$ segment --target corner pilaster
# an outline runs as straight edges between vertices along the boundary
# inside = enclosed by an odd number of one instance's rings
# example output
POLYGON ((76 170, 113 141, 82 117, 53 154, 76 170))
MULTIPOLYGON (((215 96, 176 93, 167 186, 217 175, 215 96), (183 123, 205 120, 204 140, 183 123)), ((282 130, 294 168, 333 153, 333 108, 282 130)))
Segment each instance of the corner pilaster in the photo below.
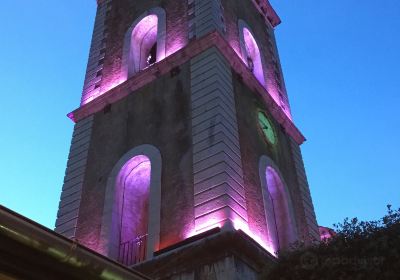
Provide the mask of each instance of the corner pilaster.
POLYGON ((93 120, 93 115, 82 120, 75 124, 67 165, 59 206, 55 228, 56 232, 65 236, 71 239, 75 238, 82 193, 82 187, 87 164, 88 151, 91 139, 93 120))
POLYGON ((307 243, 311 243, 315 241, 319 241, 320 239, 319 231, 313 204, 308 182, 305 169, 303 160, 301 150, 298 144, 291 138, 291 150, 296 171, 297 178, 299 189, 300 189, 302 208, 304 212, 304 221, 302 232, 304 238, 307 243))
POLYGON ((195 213, 195 227, 197 233, 216 226, 224 227, 228 224, 235 225, 247 225, 247 211, 238 129, 231 68, 223 56, 213 47, 195 57, 191 61, 191 93, 192 115, 193 166, 195 213))
POLYGON ((98 4, 95 22, 92 38, 91 45, 85 78, 81 101, 81 104, 86 104, 99 95, 101 88, 102 75, 102 71, 104 66, 104 60, 106 52, 106 44, 108 36, 108 31, 106 27, 106 21, 108 13, 112 7, 112 0, 103 0, 98 2, 98 4))

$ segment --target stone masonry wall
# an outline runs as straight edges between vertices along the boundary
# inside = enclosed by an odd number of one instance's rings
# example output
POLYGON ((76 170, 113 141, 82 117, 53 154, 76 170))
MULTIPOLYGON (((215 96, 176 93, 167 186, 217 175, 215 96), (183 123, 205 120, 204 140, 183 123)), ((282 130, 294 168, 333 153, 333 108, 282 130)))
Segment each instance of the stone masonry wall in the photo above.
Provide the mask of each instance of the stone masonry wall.
POLYGON ((171 54, 187 44, 189 37, 187 15, 188 17, 188 1, 160 0, 137 1, 125 0, 107 0, 98 5, 98 8, 90 53, 86 79, 82 97, 82 104, 86 103, 121 83, 121 68, 124 39, 126 33, 136 19, 151 8, 160 7, 166 11, 166 29, 167 33, 166 44, 166 55, 171 54))
POLYGON ((162 158, 161 198, 162 196, 160 244, 162 248, 173 244, 186 238, 194 227, 194 201, 192 170, 191 126, 190 117, 190 75, 189 64, 182 65, 179 74, 162 76, 156 81, 132 93, 125 98, 111 105, 110 111, 96 113, 94 117, 92 140, 88 158, 88 166, 83 187, 82 201, 85 201, 80 207, 77 237, 83 244, 93 249, 101 247, 99 239, 107 179, 113 167, 126 152, 137 146, 145 144, 153 145, 160 151, 162 158))
POLYGON ((268 116, 273 123, 277 138, 277 143, 273 146, 265 140, 258 126, 258 119, 257 115, 259 110, 268 112, 261 98, 239 80, 235 79, 235 85, 234 85, 238 118, 241 154, 243 162, 244 181, 246 188, 246 196, 248 208, 248 216, 250 229, 255 233, 265 237, 267 233, 266 221, 259 172, 259 160, 262 155, 266 155, 272 159, 278 167, 288 187, 292 201, 295 217, 297 224, 297 232, 301 240, 310 241, 310 236, 315 237, 316 220, 314 210, 310 205, 312 205, 308 184, 301 183, 305 180, 304 166, 302 175, 300 174, 298 162, 302 162, 299 147, 271 117, 272 116, 268 116), (296 150, 293 150, 293 145, 297 145, 296 150))
POLYGON ((226 29, 226 38, 234 50, 240 55, 241 53, 240 47, 238 22, 240 19, 247 23, 254 33, 255 38, 259 44, 260 51, 265 63, 264 70, 264 74, 266 81, 266 88, 269 93, 275 96, 277 96, 283 106, 289 109, 289 103, 285 87, 274 35, 274 29, 259 12, 255 6, 251 2, 253 1, 233 0, 222 0, 224 10, 226 29))

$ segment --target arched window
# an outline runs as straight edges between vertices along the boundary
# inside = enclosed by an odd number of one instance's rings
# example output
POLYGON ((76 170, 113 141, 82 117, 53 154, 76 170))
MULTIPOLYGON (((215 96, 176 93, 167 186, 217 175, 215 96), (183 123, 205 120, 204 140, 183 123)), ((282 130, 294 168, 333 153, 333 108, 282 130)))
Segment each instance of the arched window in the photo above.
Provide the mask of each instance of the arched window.
POLYGON ((268 232, 268 236, 270 243, 275 251, 276 252, 282 249, 286 249, 291 244, 297 240, 296 226, 291 201, 288 190, 277 168, 270 159, 265 156, 263 156, 260 162, 260 175, 264 200, 264 205, 268 232))
POLYGON ((114 167, 108 180, 107 184, 102 223, 101 235, 102 243, 99 250, 108 256, 126 265, 131 265, 152 257, 153 252, 158 250, 159 244, 160 216, 161 184, 160 186, 161 174, 161 157, 159 151, 151 145, 143 145, 133 149, 123 156, 114 167))
POLYGON ((160 8, 154 8, 145 13, 136 20, 128 31, 125 36, 124 51, 123 55, 122 70, 123 74, 127 78, 161 60, 165 58, 165 44, 166 34, 165 11, 160 8))
POLYGON ((131 42, 131 48, 132 64, 130 68, 131 72, 135 73, 147 67, 156 62, 157 48, 158 17, 155 15, 149 15, 143 19, 137 24, 132 33, 131 42))
POLYGON ((138 155, 129 160, 122 168, 118 176, 116 184, 118 184, 117 188, 122 192, 121 218, 120 233, 120 244, 118 261, 128 265, 136 263, 145 259, 148 233, 149 194, 151 171, 151 163, 148 157, 142 155, 138 155))
POLYGON ((246 63, 248 67, 253 73, 259 82, 265 87, 265 82, 263 64, 263 60, 259 46, 250 28, 243 20, 239 20, 239 28, 240 42, 243 61, 246 63))

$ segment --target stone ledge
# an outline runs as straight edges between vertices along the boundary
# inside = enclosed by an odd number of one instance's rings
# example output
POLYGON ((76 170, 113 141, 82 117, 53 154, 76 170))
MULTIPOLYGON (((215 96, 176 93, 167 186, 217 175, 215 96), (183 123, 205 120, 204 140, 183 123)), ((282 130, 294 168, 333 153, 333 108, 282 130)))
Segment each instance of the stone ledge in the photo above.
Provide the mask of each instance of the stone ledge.
POLYGON ((281 19, 280 18, 270 3, 269 0, 252 0, 252 1, 261 14, 265 17, 265 20, 269 22, 272 26, 272 27, 276 27, 277 26, 281 23, 281 19))
POLYGON ((296 142, 300 146, 305 140, 305 138, 282 108, 275 101, 269 92, 262 86, 225 39, 217 32, 213 32, 201 38, 190 43, 185 47, 156 64, 140 72, 123 83, 104 93, 88 103, 68 114, 68 117, 77 122, 93 114, 102 110, 106 106, 118 101, 142 87, 155 80, 162 75, 168 74, 174 69, 178 68, 189 60, 210 48, 217 48, 220 53, 224 56, 239 79, 252 90, 263 98, 266 106, 275 119, 296 142))
MULTIPOLYGON (((256 6, 259 11, 266 19, 266 20, 270 22, 273 27, 275 27, 281 23, 281 19, 280 18, 270 3, 269 0, 252 0, 253 4, 256 6)), ((96 0, 96 1, 98 5, 104 2, 106 0, 96 0)))
POLYGON ((247 265, 256 274, 260 274, 265 265, 274 263, 276 259, 268 252, 243 232, 234 230, 225 230, 216 228, 200 235, 196 239, 196 236, 170 247, 155 253, 154 259, 145 262, 134 266, 132 268, 155 279, 170 279, 169 277, 194 273, 204 267, 209 266, 227 258, 233 258, 247 265))

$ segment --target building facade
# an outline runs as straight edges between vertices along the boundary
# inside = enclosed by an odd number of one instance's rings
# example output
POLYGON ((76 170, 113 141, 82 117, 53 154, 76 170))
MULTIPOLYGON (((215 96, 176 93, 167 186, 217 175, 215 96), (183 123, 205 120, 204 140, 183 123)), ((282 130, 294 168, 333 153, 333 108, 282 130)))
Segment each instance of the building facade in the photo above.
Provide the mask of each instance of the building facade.
POLYGON ((133 265, 159 279, 215 279, 230 279, 241 263, 246 263, 242 279, 251 279, 260 273, 262 265, 256 259, 261 255, 271 260, 292 243, 298 241, 310 243, 320 239, 300 149, 305 139, 293 122, 273 30, 281 21, 268 0, 151 0, 98 0, 97 13, 80 107, 69 114, 75 125, 55 230, 59 233, 126 265, 133 265), (221 238, 218 249, 224 255, 207 258, 202 250, 214 244, 212 238, 221 238), (166 261, 177 263, 174 269, 167 266, 158 274, 152 269, 166 261), (195 251, 208 262, 199 263, 190 257, 195 251), (186 262, 177 261, 177 251, 187 255, 186 262), (247 261, 243 262, 242 248, 249 251, 247 261), (227 249, 243 244, 234 254, 227 249), (222 271, 230 271, 231 276, 224 275, 222 271))

